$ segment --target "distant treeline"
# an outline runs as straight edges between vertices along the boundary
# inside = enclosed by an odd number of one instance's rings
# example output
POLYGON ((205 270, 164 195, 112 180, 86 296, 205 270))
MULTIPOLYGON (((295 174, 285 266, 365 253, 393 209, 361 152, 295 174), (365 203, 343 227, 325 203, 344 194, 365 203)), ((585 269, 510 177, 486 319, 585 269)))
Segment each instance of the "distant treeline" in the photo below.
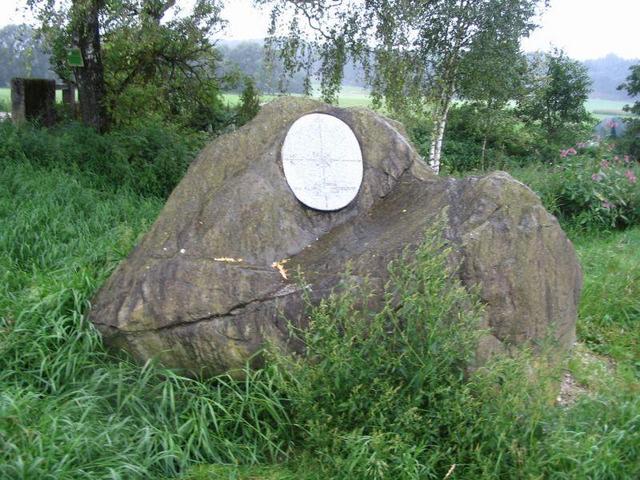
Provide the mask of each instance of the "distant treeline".
MULTIPOLYGON (((253 77, 259 90, 265 93, 276 93, 282 91, 294 93, 302 93, 304 89, 304 83, 306 72, 301 71, 296 73, 292 78, 286 81, 283 80, 283 66, 279 58, 275 59, 272 65, 268 66, 265 57, 264 41, 260 40, 250 40, 246 41, 222 41, 218 43, 223 59, 219 70, 221 74, 233 76, 234 71, 253 77)), ((364 74, 358 66, 352 63, 347 63, 344 70, 343 84, 353 86, 365 86, 364 74)))
MULTIPOLYGON (((277 61, 269 70, 266 65, 262 39, 250 41, 221 41, 218 45, 221 55, 219 70, 220 75, 229 78, 228 88, 240 89, 242 85, 241 74, 253 77, 259 90, 265 93, 284 91, 299 93, 303 92, 305 72, 299 72, 287 81, 283 81, 283 66, 277 61)), ((55 73, 51 71, 48 56, 32 28, 26 25, 8 25, 0 29, 0 86, 9 87, 11 78, 21 76, 45 78, 56 78, 55 73)), ((640 63, 640 59, 626 60, 611 54, 603 58, 584 62, 593 81, 593 90, 591 96, 595 98, 615 100, 629 100, 628 95, 616 89, 627 77, 631 66, 640 63)), ((364 76, 362 70, 354 64, 346 64, 343 83, 352 86, 364 86, 364 76)))
POLYGON ((237 90, 242 89, 243 83, 240 77, 244 75, 252 77, 259 91, 266 93, 273 93, 281 91, 287 91, 293 93, 302 93, 304 89, 304 72, 299 72, 291 78, 285 81, 283 74, 283 67, 279 62, 271 68, 267 68, 262 41, 220 41, 218 46, 222 59, 218 68, 218 75, 227 78, 226 84, 228 89, 237 90))
MULTIPOLYGON (((279 82, 282 72, 282 65, 276 65, 271 74, 265 74, 263 41, 259 40, 251 41, 224 41, 219 44, 224 60, 221 68, 222 72, 231 72, 234 67, 255 79, 259 89, 265 92, 276 92, 280 87, 279 82)), ((593 82, 591 97, 595 98, 613 100, 629 100, 628 95, 623 91, 617 90, 618 86, 623 83, 630 72, 629 68, 633 65, 640 63, 640 59, 628 60, 618 57, 614 53, 603 58, 583 61, 593 82)), ((347 63, 344 73, 343 84, 354 86, 365 86, 364 73, 357 65, 347 63)), ((288 92, 299 93, 303 91, 304 72, 299 72, 289 81, 288 92)))
POLYGON ((36 36, 32 28, 26 25, 9 25, 0 29, 0 86, 8 87, 12 78, 17 77, 56 78, 56 76, 50 69, 49 56, 45 54, 41 42, 36 36))
POLYGON ((629 68, 633 65, 640 64, 640 59, 628 60, 619 57, 614 54, 610 54, 603 58, 592 60, 588 60, 583 62, 588 69, 591 78, 593 82, 591 97, 595 98, 611 100, 630 100, 629 96, 623 91, 617 90, 617 88, 626 78, 630 73, 629 68))

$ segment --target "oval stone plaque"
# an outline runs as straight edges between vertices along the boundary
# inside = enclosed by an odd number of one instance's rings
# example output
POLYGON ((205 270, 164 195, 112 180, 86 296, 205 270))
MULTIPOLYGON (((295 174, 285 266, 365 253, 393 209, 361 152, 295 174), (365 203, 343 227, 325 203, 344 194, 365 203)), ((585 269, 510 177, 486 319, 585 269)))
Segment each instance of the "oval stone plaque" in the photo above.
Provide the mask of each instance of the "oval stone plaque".
POLYGON ((362 155, 358 141, 350 127, 338 118, 327 114, 315 113, 302 116, 292 124, 287 134, 282 147, 282 159, 285 176, 289 186, 298 200, 309 207, 324 211, 333 211, 345 207, 356 197, 363 179, 363 164, 362 155))

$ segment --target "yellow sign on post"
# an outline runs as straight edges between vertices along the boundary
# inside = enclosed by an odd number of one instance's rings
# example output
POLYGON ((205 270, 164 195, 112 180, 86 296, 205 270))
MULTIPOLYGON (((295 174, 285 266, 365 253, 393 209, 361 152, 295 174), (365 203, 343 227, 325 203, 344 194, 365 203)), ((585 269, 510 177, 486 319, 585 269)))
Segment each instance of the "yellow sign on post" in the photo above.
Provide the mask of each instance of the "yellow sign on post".
POLYGON ((67 55, 67 59, 69 66, 74 67, 84 67, 84 63, 83 59, 82 54, 79 48, 69 48, 67 55))

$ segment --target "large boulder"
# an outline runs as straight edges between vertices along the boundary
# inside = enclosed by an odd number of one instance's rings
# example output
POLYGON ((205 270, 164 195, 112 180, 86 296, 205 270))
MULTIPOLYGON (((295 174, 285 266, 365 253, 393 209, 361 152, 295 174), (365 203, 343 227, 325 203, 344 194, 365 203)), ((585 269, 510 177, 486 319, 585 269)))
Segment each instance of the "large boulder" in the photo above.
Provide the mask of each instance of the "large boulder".
POLYGON ((433 174, 403 135, 401 126, 367 109, 341 109, 307 99, 284 98, 266 105, 255 119, 247 125, 210 143, 193 163, 183 180, 175 189, 154 225, 126 260, 122 262, 96 296, 90 316, 108 344, 126 349, 141 362, 153 357, 167 366, 210 375, 239 368, 268 341, 282 343, 288 336, 287 323, 301 321, 304 307, 297 281, 289 273, 300 269, 317 299, 334 289, 348 261, 353 275, 370 277, 374 285, 385 283, 388 263, 406 248, 422 243, 425 230, 444 210, 448 214, 445 235, 452 244, 460 266, 459 275, 466 286, 477 287, 486 306, 486 321, 491 331, 480 347, 486 353, 554 336, 564 350, 574 342, 576 313, 581 285, 581 272, 573 247, 554 218, 530 189, 503 172, 461 179, 441 177, 433 174), (322 212, 305 207, 292 193, 283 174, 280 150, 291 123, 309 112, 329 113, 349 125, 360 143, 364 164, 363 182, 355 201, 337 212, 322 212))

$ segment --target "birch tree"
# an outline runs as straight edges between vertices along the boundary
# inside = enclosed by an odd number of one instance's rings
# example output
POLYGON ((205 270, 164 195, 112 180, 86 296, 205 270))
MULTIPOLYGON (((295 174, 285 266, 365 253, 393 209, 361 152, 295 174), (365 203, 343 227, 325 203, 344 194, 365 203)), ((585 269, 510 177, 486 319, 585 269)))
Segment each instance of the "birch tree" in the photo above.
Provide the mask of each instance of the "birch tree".
MULTIPOLYGON (((363 65, 375 105, 383 105, 392 112, 400 112, 406 109, 428 111, 433 119, 429 164, 438 172, 449 109, 459 92, 463 64, 483 59, 469 54, 479 49, 486 49, 490 43, 515 45, 534 28, 533 18, 542 2, 538 0, 254 0, 258 5, 271 5, 271 24, 269 44, 284 60, 289 72, 303 70, 319 77, 323 99, 334 102, 340 87, 343 67, 348 60, 355 60, 363 65)), ((464 67, 467 73, 473 69, 471 64, 464 67)))

